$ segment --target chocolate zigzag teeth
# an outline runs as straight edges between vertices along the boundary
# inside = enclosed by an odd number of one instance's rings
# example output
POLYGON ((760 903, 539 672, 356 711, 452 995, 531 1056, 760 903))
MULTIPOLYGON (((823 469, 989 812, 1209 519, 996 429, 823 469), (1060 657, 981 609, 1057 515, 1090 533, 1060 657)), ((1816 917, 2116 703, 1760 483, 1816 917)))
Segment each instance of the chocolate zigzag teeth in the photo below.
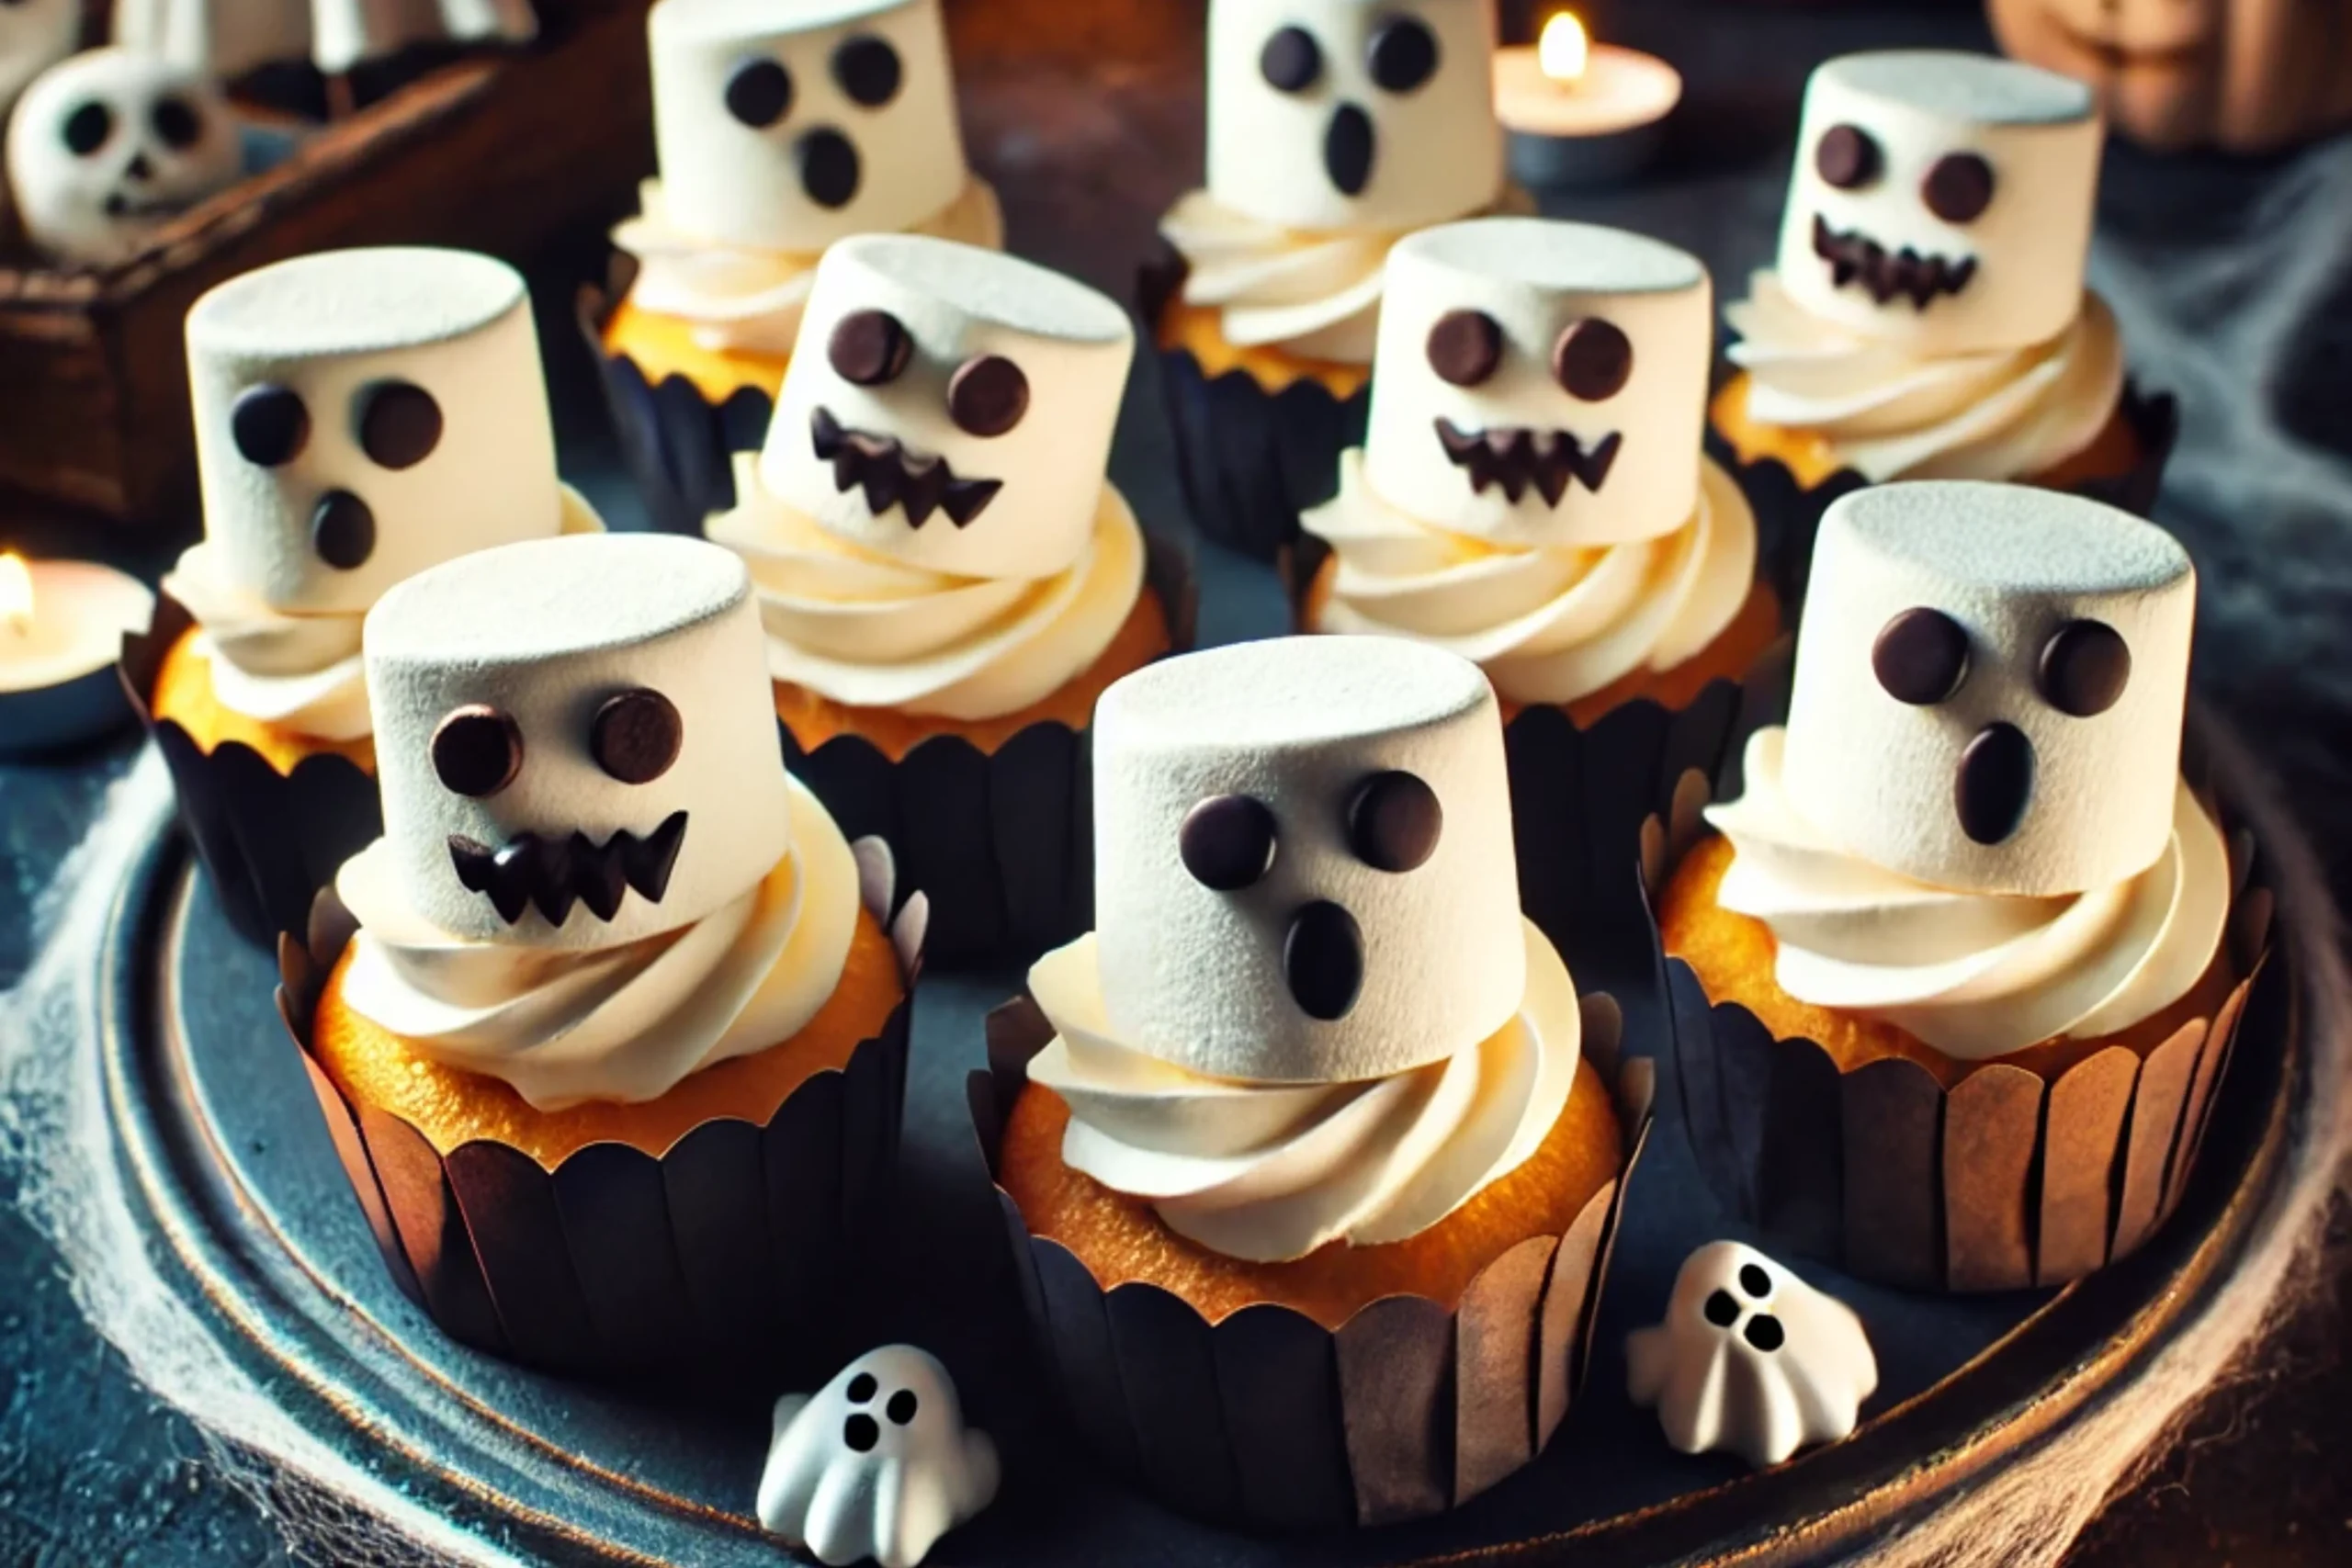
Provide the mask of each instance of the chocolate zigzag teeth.
POLYGON ((1622 434, 1612 432, 1587 452, 1574 434, 1562 431, 1538 433, 1528 427, 1498 427, 1477 433, 1464 432, 1442 416, 1435 423, 1437 434, 1451 462, 1467 471, 1473 491, 1482 493, 1492 484, 1499 483, 1514 504, 1532 487, 1549 505, 1557 505, 1574 479, 1594 493, 1601 488, 1622 445, 1622 434))
POLYGON ((1977 264, 1973 256, 1956 261, 1937 254, 1923 255, 1907 246, 1890 256, 1882 245, 1857 231, 1833 231, 1819 214, 1815 215, 1813 238, 1815 253, 1830 264, 1835 288, 1859 282, 1882 306, 1898 296, 1909 297, 1917 311, 1922 311, 1939 295, 1957 295, 1973 276, 1977 264))
POLYGON ((526 831, 496 849, 458 833, 447 841, 458 881, 469 891, 487 895, 501 918, 513 926, 528 907, 536 906, 550 925, 562 926, 575 899, 607 922, 616 914, 627 888, 634 888, 647 902, 658 904, 664 895, 686 830, 687 812, 675 811, 644 840, 620 829, 600 846, 577 830, 565 838, 546 838, 526 831))
POLYGON ((1001 480, 959 478, 944 457, 911 458, 897 439, 845 427, 821 405, 811 415, 812 447, 819 460, 831 463, 838 491, 862 487, 868 509, 878 517, 894 504, 902 506, 910 526, 920 529, 934 511, 944 511, 957 529, 966 526, 987 506, 1001 488, 1001 480))

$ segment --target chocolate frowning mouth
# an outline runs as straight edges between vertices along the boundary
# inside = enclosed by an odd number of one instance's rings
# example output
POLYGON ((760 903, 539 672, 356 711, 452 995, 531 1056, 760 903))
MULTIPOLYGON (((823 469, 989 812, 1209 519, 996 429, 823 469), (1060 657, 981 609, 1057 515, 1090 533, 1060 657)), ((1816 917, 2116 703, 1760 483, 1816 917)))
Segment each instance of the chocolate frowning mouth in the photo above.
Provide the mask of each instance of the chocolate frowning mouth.
POLYGON ((1834 287, 1860 286, 1882 306, 1898 297, 1908 297, 1919 312, 1939 295, 1957 295, 1973 276, 1978 264, 1973 256, 1955 260, 1938 254, 1922 254, 1907 246, 1890 255, 1882 245, 1857 231, 1836 231, 1816 213, 1813 242, 1815 254, 1830 265, 1834 287))
POLYGON ((1589 491, 1599 492, 1622 446, 1622 433, 1612 432, 1587 450, 1575 434, 1563 431, 1538 432, 1529 427, 1498 427, 1480 432, 1465 432, 1442 417, 1435 422, 1437 435, 1450 461, 1466 471, 1474 492, 1482 493, 1498 483, 1514 504, 1533 488, 1549 505, 1557 505, 1574 480, 1589 491))
POLYGON ((920 529, 935 511, 943 511, 959 530, 979 514, 1001 488, 1001 480, 967 479, 957 476, 944 457, 911 457, 898 439, 845 427, 821 405, 811 413, 812 447, 817 459, 832 464, 836 490, 844 492, 860 487, 869 510, 878 517, 895 504, 902 506, 910 526, 920 529))
POLYGON ((674 812, 644 839, 619 829, 600 846, 578 830, 562 839, 525 832, 496 850, 463 835, 450 834, 447 843, 457 877, 467 890, 486 895, 502 919, 513 926, 528 908, 536 907, 550 925, 561 927, 577 899, 600 919, 609 921, 617 913, 627 889, 634 888, 648 903, 659 903, 664 895, 686 831, 687 812, 674 812))

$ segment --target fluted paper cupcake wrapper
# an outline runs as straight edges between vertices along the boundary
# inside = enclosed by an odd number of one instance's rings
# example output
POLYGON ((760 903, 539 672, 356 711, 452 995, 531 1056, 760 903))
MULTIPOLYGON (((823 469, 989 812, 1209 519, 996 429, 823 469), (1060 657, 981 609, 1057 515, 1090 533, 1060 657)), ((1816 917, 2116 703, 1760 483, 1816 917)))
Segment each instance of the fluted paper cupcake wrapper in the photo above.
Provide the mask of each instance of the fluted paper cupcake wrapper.
MULTIPOLYGON (((782 725, 786 762, 852 836, 876 835, 889 843, 906 884, 923 889, 931 903, 927 961, 948 967, 1026 962, 1091 929, 1092 903, 1091 730, 1047 720, 1027 726, 989 752, 954 734, 926 738, 897 761, 862 736, 841 733, 809 751, 782 725)), ((1185 652, 1193 642, 1195 597, 1190 565, 1174 547, 1152 539, 1146 578, 1167 615, 1172 652, 1185 652)))
MULTIPOLYGON (((1705 1181, 1725 1209, 1784 1244, 1861 1277, 1918 1291, 1982 1292, 2061 1285, 2131 1254, 2178 1204, 2193 1171, 2222 1078, 2243 1029, 2289 1029, 2283 967, 2268 963, 2272 897, 2257 878, 2252 838, 2231 829, 2222 802, 2233 864, 2233 912, 2226 941, 2238 983, 2210 1021, 2193 1020, 2143 1058, 2120 1045, 2106 1048, 2052 1079, 1997 1060, 1974 1069, 1949 1090, 1915 1062, 1888 1057, 1843 1073, 1826 1049, 1808 1037, 1779 1038, 1738 1003, 1711 1003, 1694 972, 1681 960, 1661 956, 1658 978, 1685 1126, 1705 1181)), ((1786 713, 1788 664, 1780 658, 1755 670, 1715 752, 1668 782, 1658 815, 1644 825, 1643 853, 1651 886, 1661 886, 1680 850, 1698 837, 1702 805, 1739 794, 1738 761, 1747 736, 1786 713)), ((2190 777, 2198 777, 2192 723, 2190 777)))
POLYGON ((575 320, 599 375, 625 465, 657 528, 671 533, 700 536, 707 517, 735 505, 732 454, 760 449, 774 412, 774 397, 762 388, 746 385, 716 404, 689 378, 673 373, 652 380, 633 358, 606 347, 604 332, 612 313, 625 298, 638 268, 633 257, 616 252, 605 285, 583 285, 576 299, 575 320))
MULTIPOLYGON (((1363 443, 1368 416, 1369 384, 1343 400, 1313 377, 1302 377, 1274 392, 1239 368, 1211 377, 1189 351, 1159 350, 1163 392, 1181 488, 1201 536, 1255 558, 1271 561, 1297 537, 1300 514, 1336 494, 1338 460, 1343 449, 1363 443)), ((1137 280, 1137 304, 1146 334, 1156 343, 1158 320, 1182 286, 1185 269, 1181 259, 1168 250, 1137 280)))
MULTIPOLYGON (((443 1155, 407 1121, 343 1092, 311 1053, 318 1000, 356 924, 330 887, 320 894, 306 940, 281 938, 278 1011, 298 1046, 336 1150, 394 1282, 454 1339, 496 1355, 563 1374, 629 1380, 658 1372, 740 1382, 749 1375, 826 1376, 848 1347, 844 1314, 863 1254, 886 1213, 902 1124, 912 988, 922 960, 924 899, 913 895, 889 927, 909 994, 842 1068, 820 1071, 792 1091, 763 1124, 726 1117, 699 1123, 658 1157, 616 1141, 588 1145, 549 1169, 512 1145, 477 1139, 443 1155)), ((861 893, 869 909, 887 921, 892 880, 887 851, 859 843, 861 893)))
POLYGON ((148 631, 125 635, 119 668, 124 689, 165 761, 175 784, 180 821, 194 843, 232 926, 246 939, 268 947, 283 932, 305 931, 314 893, 330 884, 343 863, 382 832, 378 784, 370 773, 340 753, 322 752, 305 757, 288 773, 242 742, 227 741, 207 753, 178 723, 154 716, 153 695, 164 658, 194 624, 190 613, 167 593, 161 593, 148 631))
MULTIPOLYGON (((1368 1303, 1335 1332, 1285 1304, 1252 1304, 1213 1324, 1178 1295, 1135 1280, 1104 1290, 1083 1263, 1058 1242, 1035 1236, 1001 1183, 997 1190, 1023 1302, 1041 1361, 1081 1445, 1094 1459, 1167 1505, 1200 1517, 1260 1530, 1386 1524, 1441 1512, 1472 1498, 1532 1461, 1565 1419, 1585 1376, 1623 1194, 1649 1128, 1650 1063, 1617 1060, 1617 1013, 1606 998, 1587 998, 1587 1051, 1606 1081, 1616 1082, 1628 1157, 1617 1179, 1589 1201, 1564 1235, 1530 1237, 1492 1260, 1472 1280, 1456 1306, 1407 1294, 1368 1303)), ((1026 1086, 1026 1064, 1054 1033, 1034 1001, 1023 996, 989 1018, 989 1070, 971 1074, 967 1093, 975 1129, 992 1179, 998 1175, 1005 1122, 1026 1086)))

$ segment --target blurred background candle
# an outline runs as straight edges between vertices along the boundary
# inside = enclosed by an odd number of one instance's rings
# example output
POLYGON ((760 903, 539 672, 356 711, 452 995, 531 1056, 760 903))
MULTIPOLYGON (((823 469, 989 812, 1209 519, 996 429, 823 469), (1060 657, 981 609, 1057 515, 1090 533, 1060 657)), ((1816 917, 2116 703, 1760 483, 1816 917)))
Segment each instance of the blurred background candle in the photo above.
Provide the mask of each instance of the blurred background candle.
POLYGON ((1540 187, 1594 186, 1622 180, 1637 172, 1656 152, 1661 126, 1682 95, 1682 78, 1667 62, 1637 51, 1592 39, 1579 17, 1565 10, 1547 18, 1535 43, 1498 50, 1494 66, 1497 115, 1508 131, 1511 173, 1521 183, 1540 187))
POLYGON ((12 760, 92 740, 128 722, 132 714, 115 671, 123 634, 149 625, 153 594, 136 579, 104 565, 79 561, 31 561, 13 551, 0 553, 0 760, 12 760))

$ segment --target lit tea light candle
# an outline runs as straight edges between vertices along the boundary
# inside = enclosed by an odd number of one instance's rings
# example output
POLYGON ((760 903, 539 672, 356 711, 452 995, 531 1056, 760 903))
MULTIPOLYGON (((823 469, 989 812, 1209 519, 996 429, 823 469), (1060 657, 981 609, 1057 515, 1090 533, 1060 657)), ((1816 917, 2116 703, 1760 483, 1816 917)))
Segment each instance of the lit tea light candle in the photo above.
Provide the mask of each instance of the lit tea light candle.
POLYGON ((1581 20, 1570 11, 1548 18, 1535 45, 1500 49, 1494 63, 1497 116, 1509 132, 1511 174, 1524 184, 1541 186, 1595 185, 1621 179, 1638 170, 1655 152, 1660 128, 1681 96, 1682 78, 1668 62, 1635 50, 1591 40, 1581 20))
POLYGON ((15 552, 0 552, 0 759, 14 759, 95 739, 127 722, 132 714, 114 668, 125 632, 145 628, 153 614, 153 593, 134 578, 102 565, 75 561, 28 562, 15 552))

